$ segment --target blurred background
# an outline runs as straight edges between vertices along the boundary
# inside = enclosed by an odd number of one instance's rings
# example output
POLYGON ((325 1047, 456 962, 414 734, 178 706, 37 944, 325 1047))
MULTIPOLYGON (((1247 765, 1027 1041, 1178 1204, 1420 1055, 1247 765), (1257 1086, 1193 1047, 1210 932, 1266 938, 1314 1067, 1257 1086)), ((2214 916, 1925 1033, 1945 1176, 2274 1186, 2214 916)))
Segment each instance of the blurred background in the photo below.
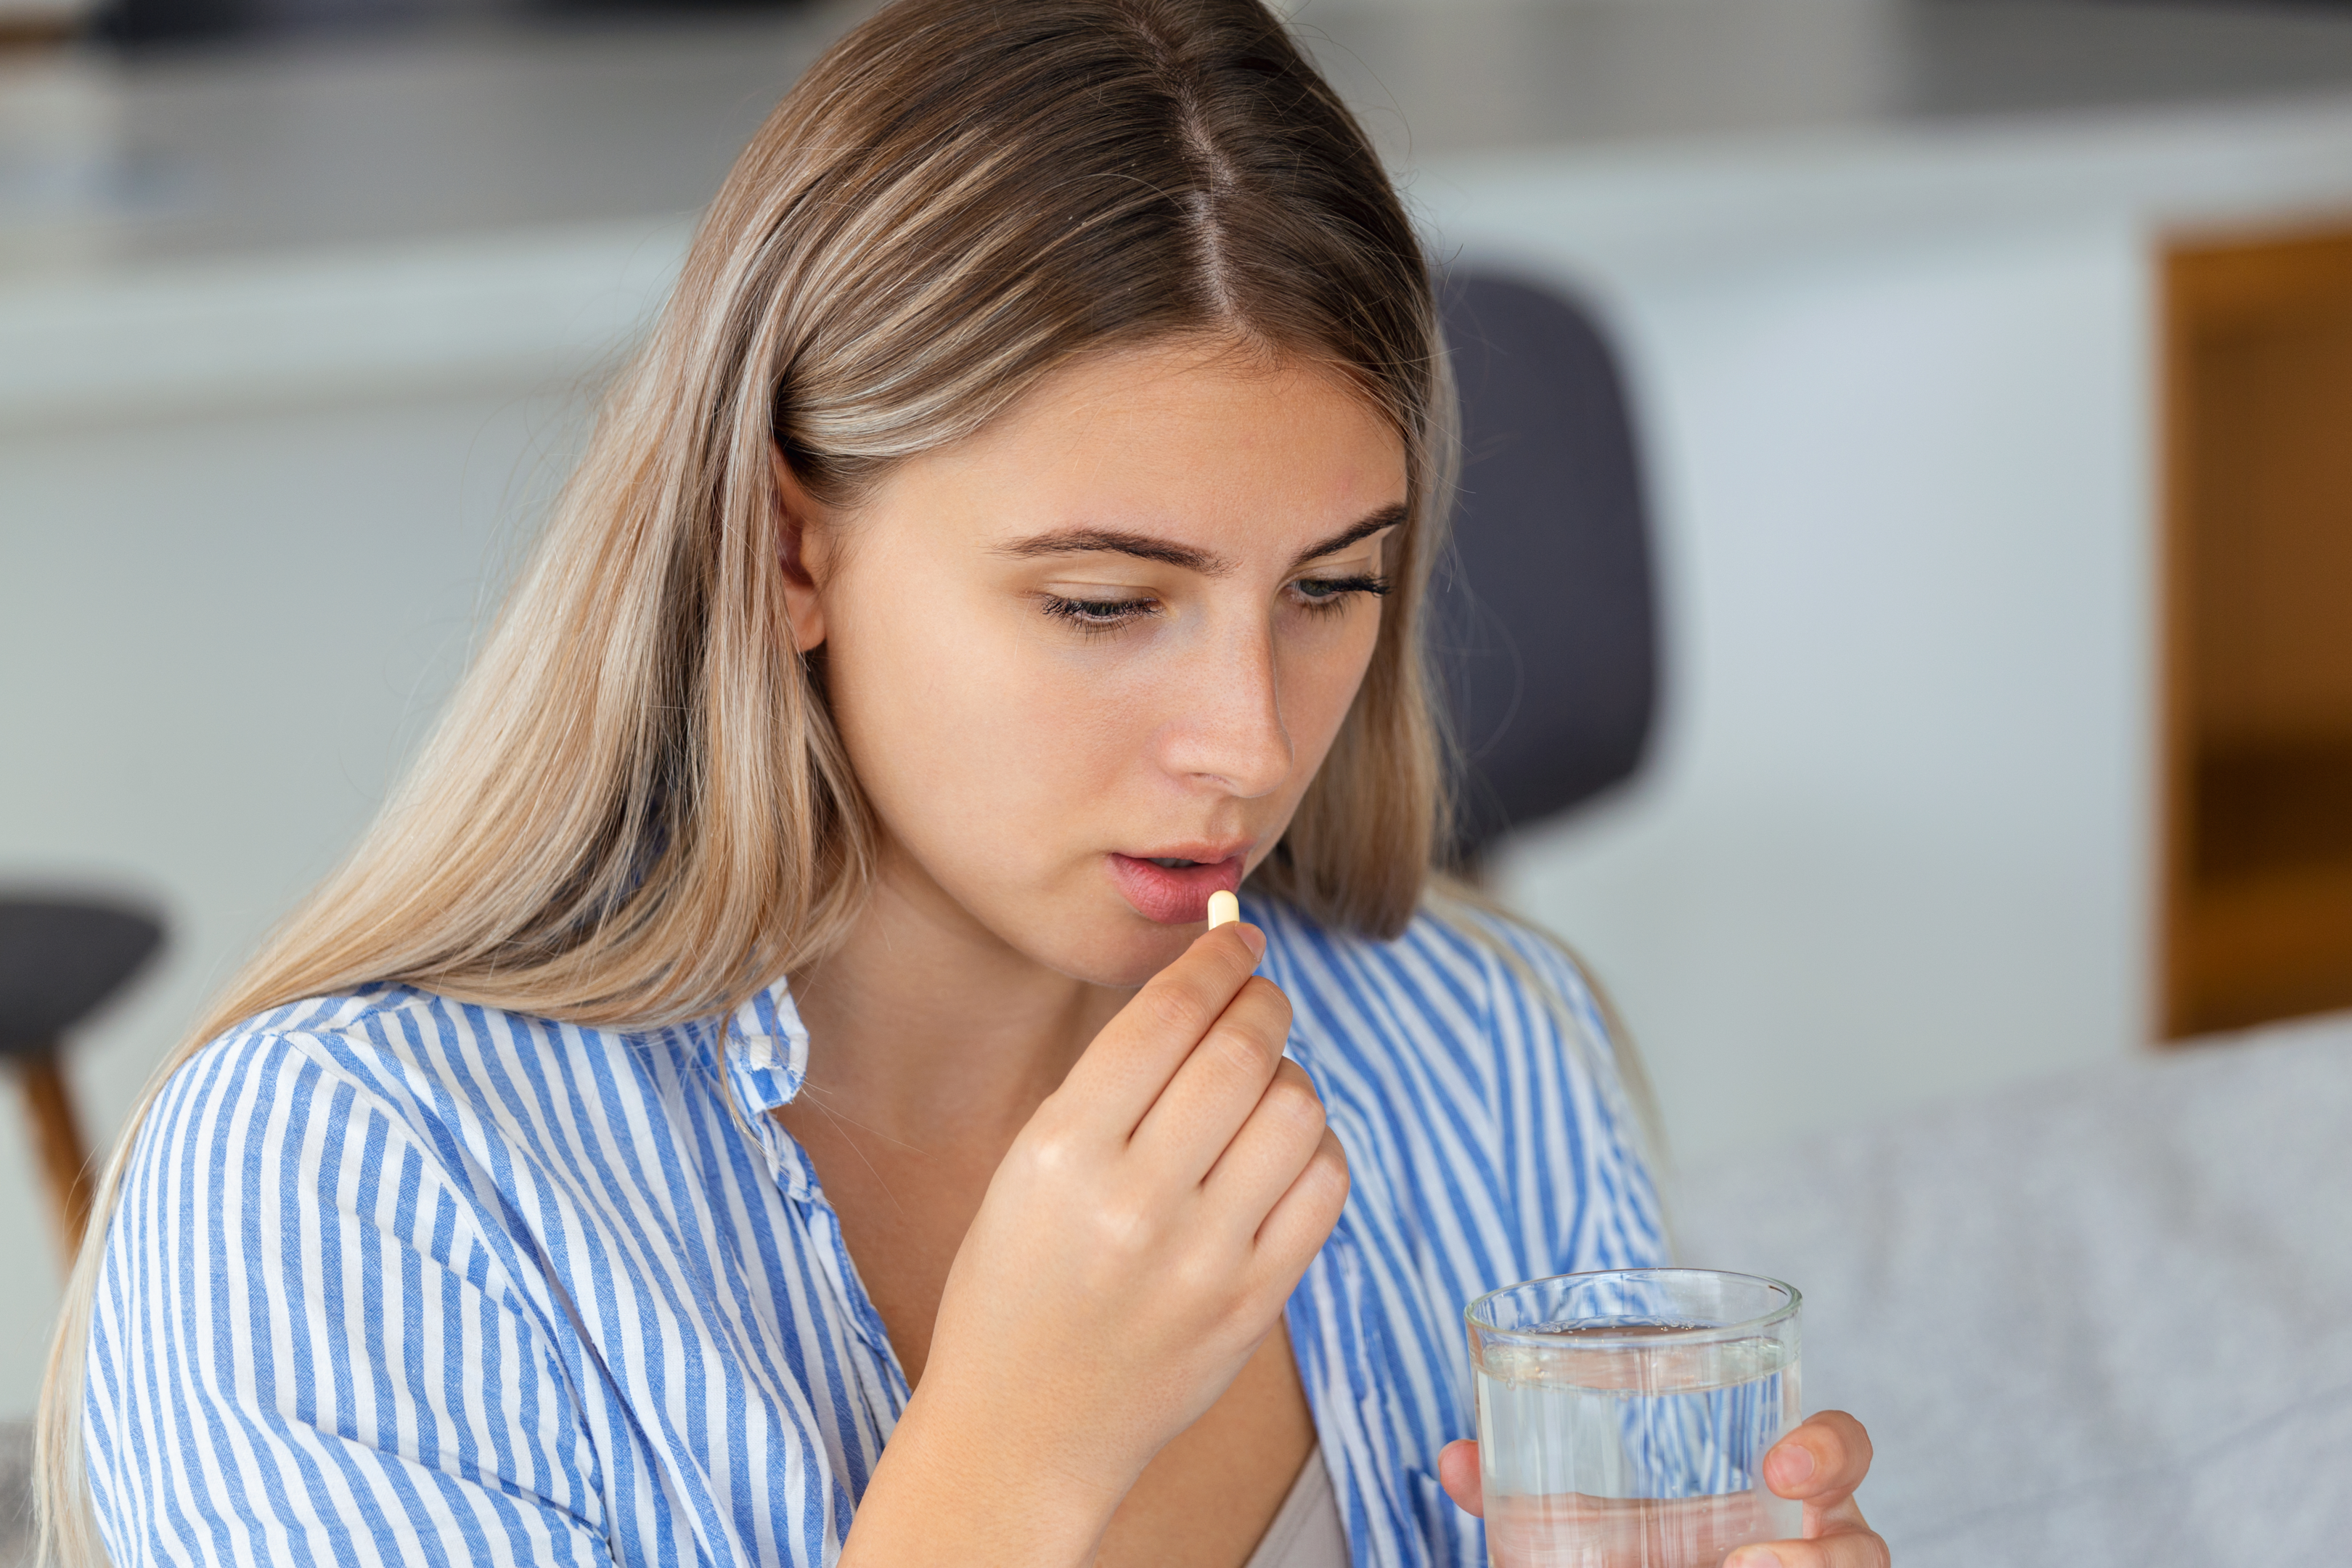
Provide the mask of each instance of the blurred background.
MULTIPOLYGON (((1633 1024, 1701 1237, 1862 1138, 1915 1145, 1969 1107, 2086 1106, 2063 1143, 2108 1123, 2109 1084, 2253 1047, 2219 1035, 2352 1005, 2352 5, 1998 0, 1302 0, 1296 23, 1366 121, 1457 282, 1449 324, 1477 353, 1463 559, 1448 622, 1483 810, 1467 853, 1494 889, 1580 947, 1633 1024), (1601 472, 1606 637, 1571 647, 1507 613, 1512 542, 1588 526, 1577 488, 1601 472), (1554 427, 1524 414, 1552 392, 1514 387, 1549 331, 1579 366, 1554 427), (1560 708, 1614 715, 1600 737, 1527 732, 1560 708)), ((698 210, 782 90, 866 5, 491 0, 0 0, 0 893, 101 897, 161 917, 164 945, 56 1058, 84 1136, 102 1151, 154 1063, 257 938, 346 847, 433 717, 543 504, 579 449, 583 407, 662 298, 698 210)), ((61 1275, 33 1118, 0 1110, 0 1420, 31 1411, 61 1275)), ((2291 1243, 2352 1253, 2339 1164, 2293 1178, 2326 1197, 2291 1243)), ((2318 1090, 2258 1085, 2221 1160, 2318 1090)), ((1927 1545, 1936 1492, 1888 1499, 1927 1545)), ((1995 1180, 2015 1151, 1937 1189, 1995 1180)), ((2204 1201, 2149 1177, 2173 1212, 2204 1201)))

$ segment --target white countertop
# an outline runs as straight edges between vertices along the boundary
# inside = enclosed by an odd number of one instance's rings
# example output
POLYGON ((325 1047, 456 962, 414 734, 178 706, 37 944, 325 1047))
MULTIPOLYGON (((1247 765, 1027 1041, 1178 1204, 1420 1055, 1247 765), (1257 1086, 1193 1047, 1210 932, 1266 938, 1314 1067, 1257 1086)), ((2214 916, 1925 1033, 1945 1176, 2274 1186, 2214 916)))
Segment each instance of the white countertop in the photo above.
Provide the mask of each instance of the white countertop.
MULTIPOLYGON (((88 51, 0 66, 0 426, 77 422, 110 411, 577 369, 624 343, 667 286, 698 208, 782 88, 864 5, 847 1, 810 10, 629 29, 448 33, 395 40, 327 39, 128 61, 88 51)), ((2319 13, 1881 0, 1469 0, 1438 13, 1403 0, 1307 0, 1299 25, 1406 179, 1408 193, 1445 244, 1527 232, 1530 203, 1542 208, 1546 249, 1588 258, 1598 279, 1808 248, 1856 231, 1940 234, 2029 211, 2096 208, 2157 226, 2270 219, 2352 203, 2352 18, 2319 13)))
MULTIPOLYGON (((829 0, 803 9, 572 27, 474 25, 394 35, 325 36, 126 58, 101 49, 0 59, 0 268, 70 268, 214 254, 309 249, 670 214, 698 208, 784 87, 872 0, 829 0)), ((1697 142, 1732 149, 1793 133, 1886 133, 2014 119, 2275 102, 2352 91, 2352 16, 2317 9, 1996 0, 1291 0, 1303 37, 1398 166, 1490 149, 1615 147, 1697 142)))

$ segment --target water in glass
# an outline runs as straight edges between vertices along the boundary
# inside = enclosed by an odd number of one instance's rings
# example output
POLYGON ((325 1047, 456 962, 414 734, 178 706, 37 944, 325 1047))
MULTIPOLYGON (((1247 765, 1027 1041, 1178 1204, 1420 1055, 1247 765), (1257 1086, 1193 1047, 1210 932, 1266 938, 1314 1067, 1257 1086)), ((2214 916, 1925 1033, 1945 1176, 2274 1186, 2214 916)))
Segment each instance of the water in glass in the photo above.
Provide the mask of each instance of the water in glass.
POLYGON ((1490 1562, 1494 1568, 1715 1568, 1738 1545, 1797 1536, 1801 1507, 1773 1496, 1759 1479, 1764 1453, 1800 1419, 1797 1347, 1780 1337, 1677 1340, 1697 1324, 1623 1319, 1528 1325, 1519 1332, 1548 1336, 1545 1343, 1486 1343, 1477 1352, 1476 1396, 1490 1562))

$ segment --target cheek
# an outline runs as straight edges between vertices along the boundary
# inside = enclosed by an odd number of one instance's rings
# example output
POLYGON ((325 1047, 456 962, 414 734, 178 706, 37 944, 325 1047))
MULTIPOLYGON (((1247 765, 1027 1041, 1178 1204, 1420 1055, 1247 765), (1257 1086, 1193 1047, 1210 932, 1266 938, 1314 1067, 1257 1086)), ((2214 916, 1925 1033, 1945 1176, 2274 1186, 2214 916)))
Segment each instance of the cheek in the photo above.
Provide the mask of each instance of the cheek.
POLYGON ((1301 649, 1284 664, 1282 701, 1285 717, 1302 764, 1294 786, 1302 795, 1352 707, 1377 647, 1381 616, 1376 612, 1349 618, 1348 624, 1301 649))
POLYGON ((977 606, 951 594, 932 596, 922 612, 895 621, 877 617, 877 607, 847 603, 836 618, 830 677, 834 710, 857 775, 894 836, 929 860, 972 861, 974 872, 1012 875, 1029 849, 1068 829, 1089 800, 1104 799, 1139 750, 1137 693, 1052 646, 1050 627, 1030 630, 999 606, 977 606))

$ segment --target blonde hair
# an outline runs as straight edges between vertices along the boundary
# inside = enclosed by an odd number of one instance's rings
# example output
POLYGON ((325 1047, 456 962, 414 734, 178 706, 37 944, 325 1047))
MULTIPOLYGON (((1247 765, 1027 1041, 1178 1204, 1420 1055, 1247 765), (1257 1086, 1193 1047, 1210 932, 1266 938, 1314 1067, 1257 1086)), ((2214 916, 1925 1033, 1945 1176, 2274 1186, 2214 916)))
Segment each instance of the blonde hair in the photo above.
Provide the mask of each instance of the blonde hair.
POLYGON ((126 1161, 160 1084, 205 1043, 243 1018, 297 999, 394 980, 493 1007, 603 1026, 635 1026, 719 1013, 838 943, 868 890, 876 831, 810 666, 793 653, 778 580, 775 452, 818 500, 848 506, 898 460, 964 437, 1076 357, 1186 333, 1224 339, 1337 372, 1393 425, 1407 448, 1412 510, 1397 534, 1377 652, 1330 756, 1256 884, 1328 925, 1384 937, 1401 931, 1419 902, 1443 807, 1439 754, 1418 647, 1421 602, 1449 487, 1454 398, 1437 342, 1431 282, 1414 232, 1361 131, 1274 16, 1254 0, 901 0, 847 36, 791 90, 742 154, 700 226, 667 310, 605 402, 589 451, 433 738, 352 855, 277 932, 161 1067, 106 1168, 51 1355, 39 1432, 44 1551, 56 1561, 103 1562, 81 1461, 84 1369, 98 1266, 126 1161))

